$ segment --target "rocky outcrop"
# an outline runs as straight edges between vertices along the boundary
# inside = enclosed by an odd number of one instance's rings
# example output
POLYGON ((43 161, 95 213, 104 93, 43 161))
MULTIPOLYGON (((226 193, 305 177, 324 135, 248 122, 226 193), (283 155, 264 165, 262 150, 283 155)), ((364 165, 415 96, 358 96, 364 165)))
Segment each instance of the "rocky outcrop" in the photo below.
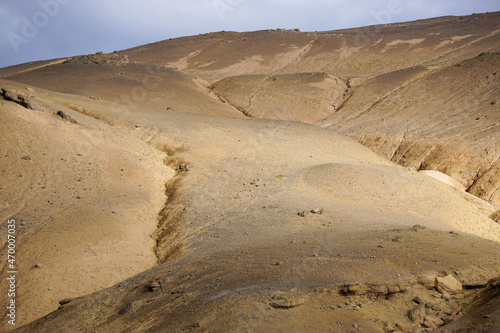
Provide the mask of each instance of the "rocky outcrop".
POLYGON ((4 88, 0 88, 0 99, 3 99, 7 101, 11 101, 20 105, 28 109, 33 109, 33 107, 30 100, 28 96, 14 92, 4 88))
POLYGON ((97 52, 96 54, 85 55, 81 56, 77 56, 69 59, 64 62, 66 64, 83 64, 88 65, 86 64, 108 65, 108 66, 115 65, 119 65, 117 66, 123 65, 129 63, 128 55, 114 54, 105 54, 101 52, 97 52))
MULTIPOLYGON (((414 304, 409 307, 408 317, 413 325, 413 328, 406 330, 404 323, 396 323, 395 327, 402 331, 413 332, 415 327, 426 330, 433 330, 443 326, 462 316, 464 310, 458 305, 464 297, 462 284, 454 275, 450 274, 443 276, 432 272, 418 277, 414 280, 384 285, 367 285, 355 284, 339 287, 340 294, 346 296, 356 296, 369 295, 377 297, 389 297, 390 295, 397 294, 405 295, 414 304)), ((495 280, 491 280, 490 285, 494 284, 495 280)), ((387 329, 388 332, 395 330, 387 329)))

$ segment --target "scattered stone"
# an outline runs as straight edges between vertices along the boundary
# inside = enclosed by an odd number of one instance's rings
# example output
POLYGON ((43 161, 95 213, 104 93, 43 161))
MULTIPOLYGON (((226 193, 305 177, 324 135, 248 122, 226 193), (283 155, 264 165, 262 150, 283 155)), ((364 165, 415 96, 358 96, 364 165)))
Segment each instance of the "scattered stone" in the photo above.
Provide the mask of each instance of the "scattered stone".
POLYGON ((393 238, 392 241, 393 242, 401 242, 402 238, 401 236, 397 236, 393 238))
POLYGON ((251 180, 250 185, 258 187, 260 185, 258 184, 260 181, 260 179, 257 179, 252 181, 251 180))
POLYGON ((445 293, 452 294, 457 294, 461 292, 462 290, 462 284, 451 275, 447 275, 446 277, 438 277, 436 278, 437 290, 443 294, 445 293))
POLYGON ((58 116, 67 121, 74 124, 77 124, 78 122, 68 115, 66 114, 61 110, 60 109, 57 113, 58 116))
POLYGON ((388 293, 388 289, 387 286, 373 285, 370 289, 372 293, 377 294, 386 294, 388 293))
POLYGON ((436 275, 434 274, 427 274, 429 275, 425 275, 418 277, 418 283, 422 284, 424 286, 428 289, 433 289, 436 285, 436 275))
POLYGON ((307 211, 303 211, 296 214, 301 217, 305 217, 308 213, 307 211))
POLYGON ((432 314, 432 309, 436 303, 432 302, 427 303, 425 305, 427 315, 428 314, 432 314))
POLYGON ((154 280, 155 281, 151 281, 148 286, 148 290, 151 292, 155 292, 161 289, 161 286, 158 281, 154 280))
POLYGON ((343 291, 346 294, 356 294, 360 295, 365 294, 367 293, 369 289, 368 286, 360 285, 351 285, 344 288, 343 291))
POLYGON ((384 325, 384 332, 391 333, 396 331, 397 329, 391 324, 387 322, 385 322, 384 325))
POLYGON ((453 296, 448 293, 444 292, 442 295, 442 298, 445 300, 449 301, 453 299, 453 296))
POLYGON ((324 214, 324 209, 322 208, 315 208, 310 211, 313 214, 324 214))
POLYGON ((412 228, 413 231, 416 231, 428 229, 426 227, 418 224, 416 226, 415 224, 412 228))
POLYGON ((31 157, 29 156, 24 156, 20 158, 23 160, 30 161, 31 159, 31 157))
POLYGON ((401 292, 403 292, 407 290, 410 286, 410 283, 408 282, 400 282, 402 283, 398 283, 398 286, 401 292))
POLYGON ((417 325, 421 325, 424 323, 425 317, 425 308, 424 304, 420 304, 416 306, 410 311, 410 312, 409 316, 413 323, 417 325))
POLYGON ((184 164, 180 164, 177 170, 180 172, 189 171, 189 167, 184 164))
POLYGON ((442 319, 435 316, 429 315, 431 316, 425 316, 424 325, 425 326, 429 328, 435 328, 443 326, 445 324, 443 320, 442 319))
POLYGON ((445 304, 447 303, 441 302, 440 303, 436 303, 432 305, 431 309, 438 312, 442 312, 449 313, 451 311, 450 307, 445 304))
POLYGON ((38 263, 33 267, 39 269, 43 267, 43 264, 39 263, 38 263))
POLYGON ((399 293, 400 291, 399 287, 396 285, 389 285, 388 287, 387 285, 388 291, 388 293, 391 294, 399 293))
POLYGON ((498 103, 495 101, 493 101, 492 100, 491 105, 495 105, 498 103))
POLYGON ((408 333, 414 332, 413 327, 412 329, 411 325, 404 323, 397 323, 395 326, 397 329, 403 332, 408 333))
POLYGON ((282 295, 278 296, 273 296, 272 300, 269 303, 271 307, 278 309, 290 309, 304 304, 305 303, 305 299, 301 297, 289 296, 282 295))
POLYGON ((424 322, 423 327, 425 327, 427 332, 431 332, 437 329, 438 327, 433 324, 430 322, 424 322))
POLYGON ((66 298, 59 301, 60 306, 61 305, 64 305, 70 303, 71 301, 71 299, 70 298, 66 298))

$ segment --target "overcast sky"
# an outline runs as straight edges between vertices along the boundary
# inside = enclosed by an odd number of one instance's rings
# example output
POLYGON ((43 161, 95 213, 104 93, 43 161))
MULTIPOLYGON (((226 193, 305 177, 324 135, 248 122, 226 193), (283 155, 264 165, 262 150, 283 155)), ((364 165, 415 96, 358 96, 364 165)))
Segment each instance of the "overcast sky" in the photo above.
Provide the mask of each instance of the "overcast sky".
POLYGON ((0 0, 0 67, 33 61, 99 52, 111 52, 170 38, 224 30, 229 31, 248 31, 281 28, 298 28, 304 31, 321 31, 363 26, 379 23, 401 22, 432 17, 500 11, 500 0, 291 0, 88 0, 0 0))

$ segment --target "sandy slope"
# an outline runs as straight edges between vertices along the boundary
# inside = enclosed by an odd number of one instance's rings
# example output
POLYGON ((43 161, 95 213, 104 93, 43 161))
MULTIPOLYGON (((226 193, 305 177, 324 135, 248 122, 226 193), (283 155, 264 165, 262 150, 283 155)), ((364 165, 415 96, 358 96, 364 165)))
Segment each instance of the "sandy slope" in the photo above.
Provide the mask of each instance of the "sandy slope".
POLYGON ((270 77, 262 75, 243 76, 231 77, 217 82, 209 88, 220 97, 227 98, 229 102, 247 115, 256 118, 289 120, 315 123, 326 118, 335 112, 346 100, 348 95, 348 86, 343 80, 324 73, 299 73, 295 74, 278 75, 270 77))
MULTIPOLYGON (((7 218, 15 218, 18 224, 18 240, 17 263, 19 270, 19 324, 26 323, 57 308, 57 301, 65 297, 72 297, 88 293, 109 286, 153 266, 157 259, 152 249, 155 244, 149 235, 156 229, 156 217, 165 199, 163 192, 165 182, 174 175, 162 162, 164 154, 136 140, 132 140, 122 132, 86 116, 64 109, 78 124, 73 124, 55 115, 60 107, 37 101, 36 110, 30 110, 11 102, 1 100, 2 135, 1 154, 1 207, 0 214, 4 231, 7 218)), ((6 85, 2 82, 1 87, 27 94, 36 94, 35 90, 10 83, 6 85)), ((2 256, 3 271, 6 262, 2 256)), ((7 239, 3 238, 2 249, 7 239)))

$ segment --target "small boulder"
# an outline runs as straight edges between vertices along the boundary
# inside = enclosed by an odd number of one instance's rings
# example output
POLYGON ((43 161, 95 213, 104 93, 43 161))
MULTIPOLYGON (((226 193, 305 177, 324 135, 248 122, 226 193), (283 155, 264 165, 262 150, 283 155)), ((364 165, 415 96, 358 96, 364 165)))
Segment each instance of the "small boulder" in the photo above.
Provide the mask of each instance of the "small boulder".
POLYGON ((76 123, 78 122, 71 117, 65 113, 61 110, 60 109, 57 113, 57 116, 61 117, 62 119, 74 124, 78 124, 76 123))
POLYGON ((161 286, 158 281, 154 280, 155 281, 151 281, 148 285, 148 289, 150 292, 154 292, 160 290, 161 288, 161 286))
POLYGON ((412 327, 412 326, 406 323, 397 323, 395 326, 396 328, 402 332, 409 333, 415 332, 414 331, 412 327))
POLYGON ((430 316, 425 316, 424 325, 425 326, 429 328, 433 328, 434 329, 442 326, 445 324, 443 320, 442 319, 435 316, 429 315, 430 316))
POLYGON ((315 208, 311 210, 311 213, 314 214, 324 214, 324 209, 322 208, 315 208))
POLYGON ((397 236, 393 238, 392 241, 393 242, 400 242, 402 241, 402 237, 401 236, 397 236))
POLYGON ((428 275, 423 275, 418 278, 418 283, 423 285, 424 286, 428 289, 433 289, 436 285, 436 275, 434 274, 426 274, 428 275))
POLYGON ((400 292, 400 289, 398 285, 389 285, 387 286, 388 290, 388 293, 391 294, 395 294, 400 292))
POLYGON ((388 294, 388 290, 387 286, 376 285, 372 285, 370 288, 372 293, 377 294, 388 294))
POLYGON ((71 299, 67 298, 60 300, 59 303, 60 305, 64 305, 70 303, 71 301, 71 299))
POLYGON ((449 301, 453 299, 453 296, 445 292, 445 293, 442 294, 442 298, 447 301, 449 301))
POLYGON ((431 303, 435 303, 437 300, 437 299, 428 293, 423 291, 415 291, 413 301, 417 302, 415 303, 426 305, 431 303))
POLYGON ((461 292, 462 290, 462 285, 455 277, 451 275, 447 275, 446 277, 437 277, 436 280, 436 285, 437 290, 443 294, 445 293, 450 294, 457 294, 461 292))
POLYGON ((424 230, 427 229, 426 227, 419 224, 417 224, 413 226, 412 229, 414 231, 424 230))
POLYGON ((343 290, 345 294, 353 294, 362 295, 367 293, 368 291, 368 287, 364 285, 352 285, 345 287, 344 290, 343 290))
POLYGON ((403 292, 406 291, 410 286, 410 282, 400 282, 402 283, 398 283, 398 287, 402 293, 403 292))
POLYGON ((306 300, 302 297, 291 295, 276 295, 278 296, 273 296, 271 301, 269 303, 270 306, 277 309, 290 309, 304 304, 306 300))
POLYGON ((409 317, 415 325, 421 325, 424 323, 425 317, 425 305, 421 304, 420 304, 416 306, 410 311, 409 317))
POLYGON ((178 171, 181 172, 185 172, 189 171, 189 167, 188 166, 184 164, 180 164, 178 168, 178 171))

